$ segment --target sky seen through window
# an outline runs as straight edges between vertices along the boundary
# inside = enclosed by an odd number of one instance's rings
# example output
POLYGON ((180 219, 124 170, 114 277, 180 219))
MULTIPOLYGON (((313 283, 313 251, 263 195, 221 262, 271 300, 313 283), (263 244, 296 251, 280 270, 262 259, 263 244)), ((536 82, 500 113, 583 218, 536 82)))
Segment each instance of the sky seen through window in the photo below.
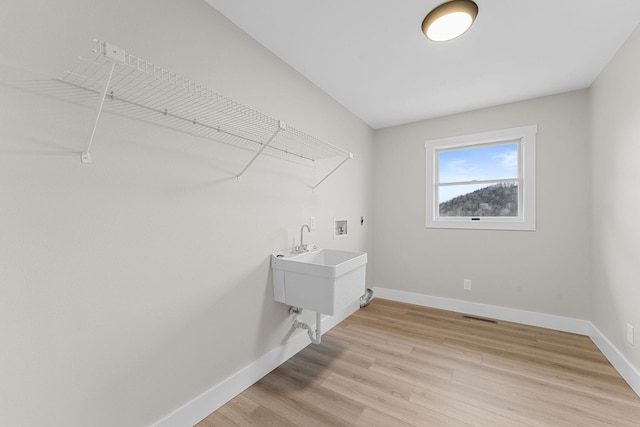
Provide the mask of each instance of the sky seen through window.
POLYGON ((516 180, 518 176, 518 143, 513 143, 452 150, 443 150, 438 153, 438 161, 439 183, 466 183, 465 185, 445 186, 439 186, 439 204, 461 195, 467 194, 492 184, 473 184, 471 181, 512 179, 516 180))

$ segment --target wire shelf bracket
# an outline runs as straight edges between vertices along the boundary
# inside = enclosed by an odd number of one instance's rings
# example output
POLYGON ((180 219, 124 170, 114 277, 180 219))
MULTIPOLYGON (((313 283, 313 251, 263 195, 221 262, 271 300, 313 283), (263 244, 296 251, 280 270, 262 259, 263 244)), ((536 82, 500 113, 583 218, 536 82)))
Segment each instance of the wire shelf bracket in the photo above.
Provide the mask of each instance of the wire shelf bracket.
POLYGON ((172 72, 148 62, 106 42, 94 40, 95 46, 88 58, 81 57, 76 65, 63 76, 56 80, 66 88, 65 94, 85 104, 94 104, 90 99, 95 96, 95 112, 89 133, 85 150, 81 154, 82 163, 92 163, 91 149, 102 113, 107 110, 161 125, 173 129, 242 148, 254 152, 252 158, 236 176, 239 182, 258 158, 264 155, 309 164, 321 159, 341 158, 338 165, 310 188, 315 189, 354 156, 351 152, 318 139, 280 121, 229 99, 172 72))
POLYGON ((323 178, 319 181, 316 185, 312 186, 312 190, 314 190, 342 166, 349 160, 353 159, 353 154, 349 153, 347 157, 343 160, 323 178))
POLYGON ((107 92, 116 67, 116 61, 124 63, 125 57, 125 52, 112 45, 105 43, 104 46, 104 53, 105 57, 113 60, 109 67, 109 71, 100 93, 96 108, 96 112, 91 127, 91 129, 87 145, 81 156, 81 161, 84 163, 91 163, 92 161, 90 150, 97 127, 99 119, 103 109, 107 92))
POLYGON ((237 180, 240 182, 244 174, 257 158, 262 155, 265 150, 278 135, 282 130, 286 130, 286 125, 280 120, 278 128, 270 138, 263 145, 260 149, 249 162, 242 170, 237 176, 237 180))

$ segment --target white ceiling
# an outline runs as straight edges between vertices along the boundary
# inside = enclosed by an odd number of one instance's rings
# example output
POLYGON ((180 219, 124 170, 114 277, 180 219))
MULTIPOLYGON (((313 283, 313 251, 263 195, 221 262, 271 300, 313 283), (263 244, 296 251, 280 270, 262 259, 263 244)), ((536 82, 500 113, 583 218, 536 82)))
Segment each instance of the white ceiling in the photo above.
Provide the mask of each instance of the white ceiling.
POLYGON ((640 0, 475 0, 479 7, 478 19, 466 34, 450 42, 436 43, 428 41, 421 32, 421 23, 427 13, 445 0, 205 0, 213 7, 375 129, 468 110, 588 87, 640 22, 640 0))

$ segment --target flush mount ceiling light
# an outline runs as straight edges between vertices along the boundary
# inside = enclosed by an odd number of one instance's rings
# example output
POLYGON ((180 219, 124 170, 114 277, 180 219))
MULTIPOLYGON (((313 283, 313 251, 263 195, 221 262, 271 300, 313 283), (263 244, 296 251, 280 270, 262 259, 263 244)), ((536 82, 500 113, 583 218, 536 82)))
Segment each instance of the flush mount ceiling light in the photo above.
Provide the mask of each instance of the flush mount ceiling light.
POLYGON ((435 41, 445 41, 453 39, 465 33, 472 25, 478 13, 478 8, 477 4, 470 0, 454 0, 442 4, 431 11, 425 18, 422 24, 422 30, 428 39, 435 41))

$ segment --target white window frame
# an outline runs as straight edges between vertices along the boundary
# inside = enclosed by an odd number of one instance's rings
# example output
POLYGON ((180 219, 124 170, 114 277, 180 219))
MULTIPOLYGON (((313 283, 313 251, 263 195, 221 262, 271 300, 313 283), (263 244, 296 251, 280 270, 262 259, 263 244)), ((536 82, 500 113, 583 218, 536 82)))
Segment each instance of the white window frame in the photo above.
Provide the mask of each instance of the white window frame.
POLYGON ((426 161, 426 228, 432 228, 507 230, 518 230, 535 231, 536 227, 536 143, 537 125, 530 125, 521 127, 431 140, 425 141, 426 161), (519 198, 518 217, 447 217, 439 215, 438 196, 438 153, 443 150, 471 148, 478 146, 494 145, 515 142, 519 144, 518 175, 518 192, 519 198))

